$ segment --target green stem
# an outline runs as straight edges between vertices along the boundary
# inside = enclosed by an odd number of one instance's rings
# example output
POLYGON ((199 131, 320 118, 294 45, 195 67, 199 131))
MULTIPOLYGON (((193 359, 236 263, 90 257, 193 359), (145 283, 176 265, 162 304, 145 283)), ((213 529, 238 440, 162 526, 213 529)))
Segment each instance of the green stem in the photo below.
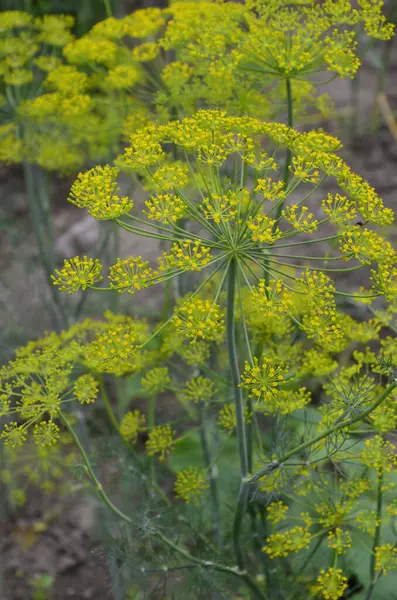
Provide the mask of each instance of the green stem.
POLYGON ((82 445, 78 437, 70 423, 63 412, 60 412, 59 415, 61 420, 67 428, 80 452, 84 462, 85 469, 92 481, 101 498, 107 507, 116 515, 126 522, 132 525, 132 520, 115 506, 108 497, 104 491, 101 484, 97 478, 90 463, 89 458, 82 445))
POLYGON ((393 382, 384 392, 379 399, 369 406, 368 408, 355 418, 348 418, 329 428, 324 432, 297 446, 285 454, 280 458, 273 461, 264 468, 253 474, 250 480, 253 483, 257 481, 277 468, 288 460, 288 459, 329 436, 364 419, 376 409, 390 394, 397 386, 397 382, 393 382))
MULTIPOLYGON (((149 435, 155 427, 155 420, 156 402, 156 398, 154 394, 149 396, 148 405, 148 429, 149 435)), ((149 459, 149 463, 150 477, 153 485, 156 487, 156 478, 154 457, 150 455, 149 459)))
POLYGON ((110 0, 104 0, 104 4, 107 18, 109 18, 113 16, 113 13, 110 0))
POLYGON ((160 532, 156 532, 155 536, 159 539, 166 545, 177 553, 198 566, 211 569, 233 575, 243 579, 254 593, 259 600, 267 600, 267 596, 260 588, 252 577, 244 570, 217 563, 196 558, 188 552, 174 543, 160 532))
POLYGON ((108 395, 105 387, 104 380, 101 374, 97 379, 98 379, 101 396, 109 419, 116 432, 120 435, 120 431, 119 422, 115 415, 108 395))
POLYGON ((55 254, 50 229, 49 202, 47 190, 42 188, 46 183, 40 171, 28 162, 24 162, 23 166, 30 217, 35 236, 41 263, 50 292, 52 300, 52 307, 57 323, 61 326, 68 326, 68 318, 64 309, 59 292, 52 284, 51 277, 55 267, 54 258, 55 254))
POLYGON ((375 549, 379 546, 381 530, 382 509, 383 503, 383 485, 384 473, 382 468, 378 474, 377 504, 376 515, 376 525, 373 543, 371 556, 370 563, 370 585, 366 596, 366 600, 371 600, 375 586, 377 582, 376 569, 376 564, 375 549))
MULTIPOLYGON (((212 569, 238 577, 245 581, 249 588, 253 590, 259 600, 268 600, 253 578, 245 571, 237 568, 196 558, 170 540, 160 532, 158 531, 153 534, 166 545, 170 548, 193 563, 204 568, 212 569)), ((73 428, 64 413, 60 412, 60 418, 68 430, 80 452, 83 459, 86 472, 90 477, 101 498, 107 507, 117 516, 130 525, 132 524, 132 519, 117 508, 108 497, 102 487, 93 470, 87 454, 73 428)))
POLYGON ((244 557, 240 542, 241 531, 242 523, 246 507, 249 487, 248 468, 248 456, 245 423, 244 420, 244 405, 242 391, 240 385, 240 376, 236 344, 235 331, 235 305, 237 265, 236 259, 232 257, 228 271, 227 301, 226 314, 227 346, 231 376, 235 399, 236 428, 239 452, 241 480, 233 526, 233 542, 234 550, 238 566, 240 570, 244 570, 244 557))
MULTIPOLYGON (((293 102, 291 80, 289 77, 286 77, 286 89, 287 99, 288 121, 288 126, 292 128, 294 126, 293 111, 293 102)), ((285 159, 283 178, 284 188, 286 191, 290 177, 290 168, 292 160, 292 151, 287 147, 285 159)), ((276 217, 276 223, 279 219, 283 208, 284 202, 281 202, 277 208, 276 217)))
POLYGON ((219 548, 222 546, 221 523, 220 512, 220 502, 218 486, 218 470, 214 462, 211 452, 210 443, 208 437, 207 426, 206 409, 205 402, 203 401, 199 405, 200 423, 200 436, 203 455, 209 478, 210 491, 212 507, 212 513, 214 533, 215 542, 219 548))

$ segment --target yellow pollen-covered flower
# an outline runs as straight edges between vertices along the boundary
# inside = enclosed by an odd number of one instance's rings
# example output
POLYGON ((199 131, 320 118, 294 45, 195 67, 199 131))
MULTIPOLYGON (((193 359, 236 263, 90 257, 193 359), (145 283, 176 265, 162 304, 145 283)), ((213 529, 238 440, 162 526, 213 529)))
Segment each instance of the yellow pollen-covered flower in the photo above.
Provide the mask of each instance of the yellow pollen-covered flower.
POLYGON ((273 202, 283 200, 285 199, 285 192, 284 188, 285 186, 283 181, 275 181, 271 177, 266 178, 257 180, 257 184, 254 191, 263 195, 264 199, 273 202))
POLYGON ((267 282, 263 279, 261 279, 256 287, 253 287, 251 291, 250 296, 254 310, 259 312, 265 318, 273 316, 277 314, 288 314, 293 305, 291 292, 287 289, 281 280, 271 280, 267 282))
POLYGON ((127 90, 135 85, 139 80, 141 76, 138 68, 134 65, 118 65, 109 71, 108 74, 103 83, 103 86, 112 90, 127 90))
POLYGON ((35 442, 39 445, 43 447, 51 446, 55 444, 59 439, 60 435, 59 428, 56 424, 51 421, 48 422, 42 421, 34 426, 33 434, 35 442))
POLYGON ((295 204, 285 208, 282 212, 282 216, 287 222, 291 224, 296 231, 301 232, 312 233, 317 230, 319 221, 313 219, 313 214, 308 212, 308 207, 304 206, 299 207, 295 204))
POLYGON ((118 258, 115 265, 110 266, 109 271, 109 275, 110 287, 117 290, 120 293, 129 292, 127 293, 133 294, 136 292, 149 286, 155 274, 153 270, 148 265, 148 261, 144 261, 139 255, 138 257, 130 257, 126 259, 122 259, 118 258))
POLYGON ((266 508, 267 518, 270 522, 275 524, 285 520, 287 517, 287 513, 290 508, 281 501, 273 502, 266 508))
POLYGON ((78 378, 74 384, 73 389, 73 394, 81 404, 89 404, 94 402, 97 398, 99 387, 97 380, 90 374, 84 374, 78 378))
POLYGON ((174 438, 176 432, 172 430, 170 425, 166 424, 154 428, 149 434, 146 444, 147 452, 150 457, 159 453, 159 460, 163 462, 172 449, 176 442, 174 438))
POLYGON ((147 372, 147 373, 141 380, 141 384, 143 389, 147 392, 151 394, 156 394, 164 391, 168 389, 172 384, 169 373, 168 367, 156 367, 147 372))
POLYGON ((151 198, 145 202, 147 209, 143 211, 146 215, 148 219, 163 222, 175 222, 183 216, 185 208, 185 203, 177 196, 167 193, 163 194, 159 194, 151 198))
POLYGON ((397 569, 397 547, 390 544, 384 544, 386 545, 379 546, 375 548, 375 554, 376 570, 383 573, 386 576, 390 570, 397 569))
POLYGON ((164 192, 173 190, 179 188, 183 188, 188 182, 188 167, 182 163, 180 164, 176 163, 163 166, 154 172, 153 176, 153 180, 156 185, 161 188, 164 192))
POLYGON ((205 473, 194 467, 188 467, 188 468, 177 473, 175 485, 175 492, 178 497, 182 499, 188 504, 192 502, 197 505, 199 503, 199 499, 209 486, 205 473))
POLYGON ((17 422, 13 421, 4 425, 3 430, 0 436, 0 439, 3 439, 5 444, 13 448, 21 447, 27 438, 27 430, 23 426, 18 424, 17 422))
MULTIPOLYGON (((218 416, 217 422, 228 434, 232 434, 235 430, 237 426, 236 413, 234 404, 230 403, 228 404, 224 404, 223 408, 219 411, 218 416)), ((252 416, 249 411, 247 406, 244 409, 244 419, 245 423, 251 423, 252 416)))
POLYGON ((69 65, 62 65, 50 71, 45 81, 45 86, 51 89, 54 89, 63 94, 72 95, 84 93, 88 87, 89 79, 85 73, 79 71, 76 67, 69 65))
POLYGON ((169 252, 162 255, 160 265, 160 270, 164 270, 167 268, 176 268, 185 271, 199 271, 207 265, 212 258, 209 248, 205 246, 198 240, 192 240, 188 239, 173 244, 169 252))
POLYGON ((279 388, 285 381, 285 377, 288 371, 287 367, 281 364, 276 364, 269 358, 263 357, 260 364, 257 357, 253 357, 253 366, 246 362, 244 372, 241 377, 242 382, 240 386, 248 390, 249 396, 255 398, 258 402, 261 400, 272 400, 279 388))
POLYGON ((328 532, 328 546, 336 551, 337 554, 344 554, 348 549, 352 547, 352 536, 350 532, 339 527, 335 528, 335 529, 328 532))
POLYGON ((130 211, 133 206, 133 201, 127 197, 119 197, 120 190, 117 183, 117 177, 120 171, 115 167, 106 166, 98 166, 83 173, 79 174, 77 179, 72 186, 68 200, 80 208, 87 207, 90 215, 99 220, 114 219, 130 211))
POLYGON ((193 298, 177 309, 174 320, 177 331, 184 334, 188 338, 195 340, 199 338, 207 340, 214 340, 223 329, 224 325, 224 319, 219 306, 210 302, 209 300, 204 300, 197 298, 193 298))
POLYGON ((55 269, 55 275, 50 275, 53 281, 53 285, 59 286, 60 291, 65 291, 71 294, 76 292, 81 289, 84 290, 89 287, 102 280, 101 272, 102 266, 98 259, 92 259, 85 256, 82 258, 76 257, 65 260, 63 268, 59 270, 55 269))
POLYGON ((312 536, 307 527, 297 526, 281 533, 276 533, 269 536, 266 541, 267 542, 263 549, 269 556, 272 559, 279 557, 285 557, 292 552, 297 552, 308 547, 311 542, 312 536))
POLYGON ((130 411, 125 414, 121 422, 120 427, 120 433, 123 438, 130 443, 135 444, 139 433, 146 430, 146 417, 138 410, 130 411))
POLYGON ((365 446, 360 455, 360 461, 369 468, 374 468, 379 472, 389 472, 397 467, 397 454, 394 446, 391 442, 384 440, 380 435, 375 435, 374 437, 365 441, 365 446))
POLYGON ((158 55, 160 51, 159 45, 153 42, 144 42, 132 49, 132 55, 133 59, 137 62, 148 62, 154 60, 158 55))
POLYGON ((368 229, 355 228, 346 232, 342 237, 340 243, 340 250, 344 260, 347 261, 353 258, 358 259, 363 265, 368 265, 373 262, 386 263, 396 263, 396 254, 390 243, 378 234, 368 229))
POLYGON ((207 378, 199 376, 190 380, 186 385, 182 392, 183 399, 187 401, 196 403, 201 402, 205 402, 211 399, 215 392, 215 386, 214 382, 207 378))
POLYGON ((248 223, 248 227, 252 233, 251 234, 253 241, 268 244, 272 244, 276 241, 281 238, 283 234, 276 225, 276 220, 264 214, 261 214, 254 217, 255 218, 250 217, 248 223))
POLYGON ((87 367, 97 372, 112 373, 119 375, 124 373, 129 367, 128 361, 136 354, 137 350, 136 344, 138 337, 137 333, 132 328, 124 326, 121 324, 116 324, 110 326, 93 341, 84 348, 84 360, 87 367))
POLYGON ((320 573, 317 579, 317 591, 320 592, 325 600, 339 600, 343 595, 348 586, 348 582, 347 577, 344 576, 342 570, 330 567, 327 571, 323 570, 320 573))
POLYGON ((346 197, 339 194, 328 194, 326 199, 322 200, 322 206, 325 214, 329 216, 330 221, 335 224, 340 226, 347 225, 353 220, 357 218, 357 212, 353 202, 347 199, 346 197))

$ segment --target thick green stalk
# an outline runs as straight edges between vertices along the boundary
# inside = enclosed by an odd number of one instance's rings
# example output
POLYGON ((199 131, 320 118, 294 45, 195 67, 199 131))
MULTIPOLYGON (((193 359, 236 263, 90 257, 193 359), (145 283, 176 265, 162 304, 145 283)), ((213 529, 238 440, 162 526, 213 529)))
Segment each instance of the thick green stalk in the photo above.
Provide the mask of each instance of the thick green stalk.
POLYGON ((222 546, 221 524, 220 511, 220 502, 218 486, 218 473, 216 465, 214 463, 211 451, 211 446, 208 437, 206 411, 206 407, 204 401, 202 401, 199 406, 200 420, 200 437, 204 460, 208 472, 212 509, 212 515, 215 541, 218 547, 222 546))
POLYGON ((366 600, 371 600, 375 586, 377 582, 376 569, 376 564, 375 549, 379 546, 380 540, 381 526, 383 502, 383 487, 384 473, 382 468, 378 474, 377 504, 376 515, 376 525, 374 537, 370 562, 370 585, 366 596, 366 600))
POLYGON ((240 467, 241 479, 233 528, 233 543, 237 564, 240 570, 244 570, 244 557, 240 542, 242 524, 247 502, 249 487, 248 453, 247 448, 246 429, 244 419, 244 404, 242 391, 240 385, 240 376, 236 343, 235 332, 235 305, 237 274, 237 261, 233 257, 229 265, 228 275, 227 298, 226 317, 227 339, 227 346, 232 383, 234 391, 236 422, 237 437, 240 461, 240 467))
MULTIPOLYGON (((291 80, 289 77, 286 77, 286 90, 287 100, 288 122, 289 127, 294 127, 293 110, 293 102, 291 80)), ((290 177, 290 168, 292 160, 292 154, 291 150, 287 147, 285 158, 283 178, 284 188, 286 191, 290 177)), ((282 201, 277 208, 276 217, 276 223, 280 217, 283 207, 284 203, 282 201)))
POLYGON ((285 454, 280 458, 273 461, 264 468, 252 475, 250 482, 254 483, 277 468, 288 460, 288 459, 332 434, 363 420, 377 408, 390 394, 397 386, 397 382, 393 382, 375 402, 359 415, 354 418, 348 418, 329 428, 322 433, 297 446, 285 454))
POLYGON ((109 18, 113 16, 113 12, 110 0, 104 0, 104 4, 107 18, 109 18))
MULTIPOLYGON (((155 420, 156 402, 156 398, 154 394, 150 394, 148 402, 148 419, 147 417, 148 425, 148 429, 149 435, 155 427, 155 420)), ((156 487, 156 478, 155 467, 154 456, 149 456, 149 465, 150 477, 153 485, 156 487)))

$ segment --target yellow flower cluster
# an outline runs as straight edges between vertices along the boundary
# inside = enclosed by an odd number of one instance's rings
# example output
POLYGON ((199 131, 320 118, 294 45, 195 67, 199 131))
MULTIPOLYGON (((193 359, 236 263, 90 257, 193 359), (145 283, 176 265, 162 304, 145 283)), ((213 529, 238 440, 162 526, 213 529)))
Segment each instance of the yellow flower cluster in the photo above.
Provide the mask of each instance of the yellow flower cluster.
POLYGON ((212 303, 208 300, 203 300, 199 298, 194 298, 185 303, 177 309, 174 321, 178 332, 195 341, 198 338, 205 340, 215 340, 224 327, 224 321, 220 307, 212 303))
POLYGON ((269 556, 272 559, 279 557, 286 557, 292 552, 297 552, 308 547, 311 542, 312 536, 307 527, 296 526, 280 533, 271 534, 266 541, 267 542, 263 549, 269 556))
POLYGON ((148 219, 156 221, 173 223, 182 217, 183 217, 185 206, 184 202, 177 196, 166 193, 164 194, 159 194, 156 196, 151 198, 145 202, 147 209, 143 211, 147 216, 148 219))
POLYGON ((276 364, 270 359, 264 356, 260 364, 257 357, 254 357, 252 366, 246 361, 244 372, 241 377, 242 382, 241 387, 248 390, 249 396, 255 398, 259 403, 262 399, 265 403, 272 400, 279 390, 280 386, 284 384, 286 380, 286 375, 288 371, 287 367, 281 364, 276 364))
MULTIPOLYGON (((219 412, 217 421, 220 427, 225 430, 228 434, 232 434, 235 430, 237 426, 235 404, 224 404, 223 408, 219 412)), ((245 423, 250 423, 252 419, 252 416, 246 406, 244 409, 244 419, 245 423)))
POLYGON ((159 460, 163 462, 172 449, 176 442, 174 438, 175 434, 170 425, 166 424, 154 428, 149 434, 146 444, 147 452, 150 457, 159 453, 159 460))
POLYGON ((337 554, 344 554, 348 549, 352 547, 352 537, 350 532, 338 527, 328 532, 328 546, 336 551, 337 554))
POLYGON ((177 473, 175 485, 175 492, 178 497, 182 499, 188 504, 192 502, 198 505, 200 498, 209 486, 207 479, 204 473, 193 467, 190 467, 177 473))
POLYGON ((74 395, 78 401, 82 404, 89 404, 95 402, 98 394, 99 385, 95 378, 90 374, 86 374, 79 377, 76 381, 73 387, 73 391, 74 395))
POLYGON ((115 167, 99 166, 79 174, 77 179, 72 186, 68 200, 80 208, 87 208, 90 215, 99 220, 110 219, 115 219, 128 212, 133 208, 133 201, 127 197, 119 197, 120 190, 117 183, 117 177, 120 171, 115 167))
POLYGON ((175 268, 182 271, 201 271, 210 261, 212 257, 210 253, 210 248, 205 246, 198 240, 185 239, 184 241, 174 243, 168 253, 163 253, 161 258, 160 269, 162 270, 175 268))
POLYGON ((209 402, 213 396, 216 390, 214 382, 207 378, 199 376, 188 381, 182 392, 183 399, 187 401, 196 403, 201 402, 209 402))
POLYGON ((397 466, 397 454, 395 448, 392 443, 384 440, 381 436, 377 435, 372 438, 365 441, 365 446, 360 455, 360 461, 369 468, 373 468, 380 472, 389 472, 397 466))
POLYGON ((389 571, 397 568, 397 547, 390 544, 384 544, 386 545, 379 546, 375 548, 376 571, 384 573, 382 574, 387 575, 389 571))
POLYGON ((167 366, 166 367, 156 367, 146 373, 146 375, 141 379, 141 383, 143 390, 150 394, 157 394, 166 390, 173 385, 172 384, 167 366))
POLYGON ((282 215, 285 220, 291 224, 296 231, 301 232, 312 233, 316 231, 318 227, 318 221, 313 219, 313 214, 307 211, 310 210, 305 206, 299 207, 295 204, 287 207, 282 211, 282 215))
POLYGON ((288 506, 281 501, 276 501, 278 502, 273 502, 266 508, 267 518, 271 523, 275 524, 285 520, 287 518, 288 506))
POLYGON ((130 411, 125 414, 121 422, 120 427, 120 434, 126 441, 130 443, 135 444, 139 433, 146 430, 145 423, 146 425, 146 417, 141 413, 137 410, 133 411, 130 411))
POLYGON ((320 592, 325 600, 338 600, 343 597, 344 591, 348 588, 347 577, 344 576, 342 570, 330 567, 327 571, 323 570, 320 573, 317 579, 317 591, 320 592))
POLYGON ((291 293, 285 286, 281 280, 272 280, 267 283, 264 279, 260 279, 256 287, 251 290, 250 297, 254 309, 259 312, 263 318, 268 318, 273 317, 278 314, 289 314, 293 305, 293 298, 291 293))
POLYGON ((51 276, 54 285, 59 287, 60 291, 65 291, 71 294, 80 290, 84 290, 89 287, 102 280, 101 272, 102 266, 98 259, 92 259, 85 256, 82 258, 76 257, 65 260, 63 268, 59 270, 55 269, 55 275, 51 276))
POLYGON ((122 259, 118 258, 116 264, 109 267, 109 275, 110 287, 117 290, 120 293, 129 292, 127 293, 133 294, 137 291, 147 287, 152 283, 155 273, 148 265, 148 261, 144 261, 139 255, 138 257, 130 257, 126 259, 122 259))
POLYGON ((132 358, 137 350, 136 344, 137 338, 137 333, 131 329, 120 324, 116 324, 109 327, 105 332, 97 336, 98 337, 85 348, 84 359, 87 366, 95 371, 108 373, 112 373, 120 375, 128 369, 128 360, 132 358))

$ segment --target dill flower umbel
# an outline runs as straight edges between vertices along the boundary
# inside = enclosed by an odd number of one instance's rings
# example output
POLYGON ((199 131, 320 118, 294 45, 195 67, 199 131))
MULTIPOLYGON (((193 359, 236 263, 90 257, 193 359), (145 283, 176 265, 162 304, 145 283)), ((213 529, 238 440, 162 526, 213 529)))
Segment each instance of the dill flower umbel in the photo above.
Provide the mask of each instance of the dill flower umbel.
POLYGON ((89 374, 86 374, 79 377, 76 381, 73 388, 74 395, 81 404, 89 404, 95 402, 97 397, 99 388, 99 384, 93 376, 89 374))
POLYGON ((83 259, 76 257, 64 260, 64 267, 60 270, 55 270, 55 276, 52 276, 53 284, 59 287, 60 291, 66 291, 70 294, 77 292, 81 289, 85 290, 88 287, 102 280, 102 276, 100 274, 102 270, 102 266, 98 259, 91 259, 84 255, 83 259))
POLYGON ((176 442, 174 438, 175 434, 170 425, 166 424, 166 425, 157 426, 150 432, 146 444, 147 452, 150 457, 159 453, 159 460, 163 462, 171 451, 176 442))
POLYGON ((143 389, 147 392, 151 394, 156 394, 166 390, 172 385, 168 369, 167 367, 157 367, 147 372, 145 376, 141 380, 141 384, 143 389))
POLYGON ((258 358, 254 357, 252 366, 248 363, 246 363, 244 372, 242 376, 242 380, 241 387, 247 389, 250 396, 255 398, 257 401, 264 400, 271 400, 278 390, 279 386, 285 382, 285 376, 287 372, 287 368, 282 365, 272 364, 272 361, 264 356, 260 365, 258 358))
POLYGON ((106 166, 102 167, 98 166, 84 173, 80 173, 77 179, 73 185, 68 200, 80 208, 87 207, 90 215, 99 220, 108 219, 115 219, 128 212, 133 208, 133 201, 127 197, 119 197, 120 190, 116 181, 119 171, 116 167, 112 167, 106 166))
POLYGON ((120 427, 120 432, 123 438, 130 443, 135 444, 139 433, 146 430, 145 423, 146 425, 146 419, 145 415, 141 413, 137 410, 133 411, 130 411, 125 414, 121 422, 120 427))
POLYGON ((193 467, 189 467, 188 469, 178 472, 176 476, 175 488, 175 492, 178 497, 184 500, 188 504, 192 502, 198 505, 200 498, 209 486, 208 482, 203 472, 193 467))
POLYGON ((224 321, 220 307, 212 303, 208 300, 204 300, 196 298, 183 304, 177 311, 175 318, 175 324, 178 331, 182 333, 187 337, 194 340, 198 339, 210 340, 214 340, 219 332, 224 328, 224 321))
MULTIPOLYGON (((235 405, 233 404, 224 404, 223 408, 219 411, 218 416, 218 423, 228 434, 232 434, 235 431, 237 424, 235 405)), ((251 423, 252 416, 249 411, 247 406, 245 407, 244 412, 244 419, 245 423, 251 423)))
POLYGON ((127 292, 131 294, 135 294, 135 292, 147 287, 152 283, 155 273, 149 266, 149 262, 142 259, 139 255, 138 257, 130 257, 123 260, 118 258, 115 265, 110 266, 109 271, 109 276, 110 288, 115 289, 121 294, 122 293, 127 292))
POLYGON ((282 533, 276 533, 271 535, 267 538, 267 542, 263 549, 271 559, 278 557, 286 557, 291 552, 297 552, 308 547, 311 542, 312 536, 307 527, 297 526, 282 533))
POLYGON ((325 600, 336 600, 340 599, 347 588, 347 577, 344 576, 341 569, 335 569, 331 567, 328 571, 322 570, 317 580, 318 585, 316 590, 320 592, 325 600))
POLYGON ((216 390, 214 382, 207 378, 199 376, 188 381, 185 387, 182 392, 183 398, 188 401, 196 403, 201 402, 207 402, 211 399, 214 394, 216 390))
POLYGON ((384 544, 386 545, 379 546, 375 548, 375 552, 376 570, 383 573, 384 575, 388 575, 388 572, 397 568, 397 548, 391 544, 384 544))

